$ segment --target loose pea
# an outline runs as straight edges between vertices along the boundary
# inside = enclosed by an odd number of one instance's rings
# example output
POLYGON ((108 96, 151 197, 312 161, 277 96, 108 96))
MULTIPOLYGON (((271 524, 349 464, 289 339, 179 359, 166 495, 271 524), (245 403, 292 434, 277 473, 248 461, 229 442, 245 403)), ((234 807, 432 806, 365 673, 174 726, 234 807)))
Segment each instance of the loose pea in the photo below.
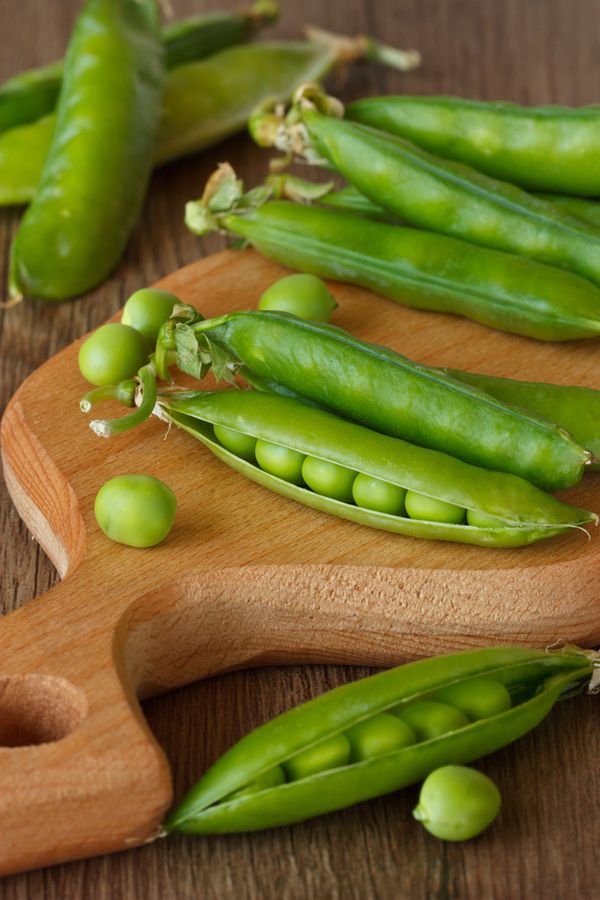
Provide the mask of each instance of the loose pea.
POLYGON ((406 489, 363 473, 359 473, 354 481, 352 490, 355 503, 359 507, 394 515, 403 515, 406 489))
POLYGON ((264 292, 259 301, 259 310, 274 310, 286 312, 307 320, 329 322, 331 315, 337 304, 331 295, 324 282, 319 278, 311 274, 303 274, 299 273, 285 277, 277 281, 264 292))
POLYGON ((433 771, 425 780, 420 791, 419 804, 413 811, 413 816, 420 821, 428 832, 441 839, 451 841, 467 840, 480 834, 496 817, 501 807, 501 796, 497 787, 486 775, 469 767, 454 765, 447 765, 433 771))
POLYGON ((95 500, 95 515, 98 523, 104 533, 113 540, 133 547, 142 548, 154 546, 162 541, 171 530, 176 510, 176 498, 171 489, 159 479, 146 475, 135 474, 118 476, 106 482, 99 491, 95 500))
POLYGON ((129 297, 123 309, 121 320, 122 324, 128 325, 134 328, 145 336, 151 345, 155 345, 161 325, 170 317, 175 304, 180 303, 179 297, 169 292, 147 288, 137 291, 129 297))
POLYGON ((86 339, 79 350, 78 363, 81 374, 92 384, 98 386, 111 385, 132 377, 147 362, 148 348, 145 338, 135 328, 119 323, 110 323, 100 327, 86 339))
POLYGON ((303 463, 302 472, 303 479, 310 488, 317 493, 343 502, 351 503, 353 499, 352 487, 357 473, 347 468, 334 463, 311 456, 307 456, 303 463))
POLYGON ((265 773, 250 784, 235 791, 224 799, 228 801, 251 795, 272 787, 285 783, 285 774, 281 766, 276 766, 265 772, 265 773))
POLYGON ((506 524, 504 521, 498 518, 477 510, 468 509, 466 515, 466 521, 468 525, 483 528, 496 528, 501 527, 506 524))
POLYGON ((393 712, 413 729, 419 742, 433 739, 468 725, 469 721, 462 711, 446 703, 431 701, 421 701, 396 708, 393 712))
POLYGON ((346 765, 350 757, 350 744, 347 737, 343 734, 337 734, 301 752, 284 763, 284 768, 287 778, 291 781, 299 780, 324 771, 346 765))
POLYGON ((256 443, 255 452, 257 464, 265 471, 293 484, 299 485, 303 483, 302 470, 305 455, 299 452, 280 445, 259 439, 256 443))
POLYGON ((409 490, 406 492, 405 501, 406 512, 411 518, 453 524, 462 524, 465 519, 465 509, 450 503, 409 490))
POLYGON ((256 438, 225 426, 218 425, 214 425, 214 432, 217 439, 222 446, 240 458, 253 462, 255 459, 256 438))
POLYGON ((400 748, 416 743, 416 736, 410 727, 396 716, 384 712, 356 724, 346 732, 351 748, 351 762, 357 762, 379 756, 400 748))
POLYGON ((434 700, 449 704, 463 712, 472 721, 492 717, 511 708, 512 704, 510 693, 502 683, 491 678, 481 678, 477 679, 469 679, 468 683, 464 682, 449 685, 434 694, 434 700))

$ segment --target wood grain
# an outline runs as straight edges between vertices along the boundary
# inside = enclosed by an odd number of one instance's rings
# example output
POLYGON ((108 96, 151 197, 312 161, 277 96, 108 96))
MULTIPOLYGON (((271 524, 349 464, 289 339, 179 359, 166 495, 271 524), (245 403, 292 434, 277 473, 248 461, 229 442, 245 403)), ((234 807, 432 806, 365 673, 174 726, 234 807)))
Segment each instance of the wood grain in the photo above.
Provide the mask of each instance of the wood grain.
MULTIPOLYGON (((583 698, 561 706, 538 732, 481 764, 502 788, 506 807, 495 829, 474 843, 455 847, 441 846, 410 823, 410 809, 415 796, 410 791, 296 828, 250 837, 162 842, 131 853, 63 866, 6 879, 0 887, 0 896, 10 898, 217 897, 454 897, 592 897, 596 895, 595 837, 600 797, 600 780, 597 773, 594 698, 583 698)), ((600 11, 598 0, 566 4, 556 0, 489 0, 484 5, 471 0, 383 0, 375 6, 360 0, 322 4, 309 0, 300 7, 285 3, 285 18, 276 33, 291 36, 300 20, 308 17, 322 26, 347 30, 368 30, 391 42, 418 45, 425 57, 424 69, 406 78, 374 69, 357 71, 346 86, 345 96, 358 96, 385 90, 439 93, 530 102, 596 103, 600 37, 593 25, 600 11)), ((33 303, 0 315, 0 387, 4 404, 30 371, 116 310, 129 292, 198 257, 199 244, 181 225, 181 205, 198 188, 219 159, 230 158, 249 182, 259 179, 265 170, 264 156, 242 137, 196 159, 156 173, 141 222, 119 270, 104 287, 76 303, 52 308, 33 303)), ((177 795, 238 735, 286 707, 366 670, 313 667, 228 674, 145 704, 148 719, 172 762, 177 795)), ((0 0, 3 40, 0 75, 55 58, 62 50, 78 3, 43 4, 36 0, 0 0)), ((2 608, 9 611, 42 592, 56 579, 50 564, 33 543, 5 495, 0 507, 2 608)), ((4 264, 18 212, 2 212, 0 220, 4 264)), ((209 4, 173 2, 177 16, 209 4)), ((217 239, 202 244, 203 253, 221 246, 217 239)))

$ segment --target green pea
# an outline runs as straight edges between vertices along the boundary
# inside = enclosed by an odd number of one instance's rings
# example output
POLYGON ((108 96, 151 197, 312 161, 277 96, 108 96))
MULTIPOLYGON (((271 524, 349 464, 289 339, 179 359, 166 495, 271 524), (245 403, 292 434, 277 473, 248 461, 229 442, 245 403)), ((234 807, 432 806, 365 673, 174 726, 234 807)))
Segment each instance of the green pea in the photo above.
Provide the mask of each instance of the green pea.
POLYGON ((408 490, 405 497, 405 505, 408 516, 415 519, 425 520, 450 524, 462 524, 465 519, 465 509, 450 503, 412 491, 408 490))
POLYGON ((357 473, 347 468, 334 463, 307 455, 302 468, 302 476, 307 485, 316 493, 347 503, 351 503, 353 499, 352 488, 357 473))
POLYGON ((395 708, 392 712, 400 718, 413 729, 419 741, 431 740, 468 725, 469 721, 462 711, 446 703, 431 701, 421 701, 395 708))
POLYGON ((285 774, 281 766, 275 766, 264 773, 250 784, 243 787, 226 796, 223 800, 228 801, 251 795, 272 787, 285 783, 285 774))
POLYGON ((354 500, 357 506, 393 515, 401 515, 404 511, 404 502, 406 489, 363 473, 359 473, 354 480, 352 491, 354 500))
POLYGON ((161 326, 170 316, 175 305, 181 302, 177 296, 169 292, 155 289, 146 288, 137 291, 129 297, 123 309, 121 320, 122 324, 129 325, 144 335, 151 345, 155 344, 161 326))
POLYGON ((347 737, 343 734, 337 734, 301 752, 284 763, 284 768, 287 778, 292 782, 322 772, 345 765, 350 761, 350 744, 347 737))
POLYGON ((478 510, 474 510, 468 509, 466 515, 466 521, 468 525, 483 528, 496 528, 503 527, 506 523, 502 520, 478 510))
POLYGON ((253 462, 255 461, 256 438, 225 426, 218 425, 214 425, 214 432, 217 439, 222 446, 237 456, 245 460, 253 462))
POLYGON ((106 482, 99 491, 95 500, 95 517, 102 531, 112 540, 132 547, 143 548, 154 546, 162 541, 171 529, 175 515, 177 502, 174 494, 170 488, 156 477, 139 474, 131 474, 118 476, 106 482))
POLYGON ((298 485, 303 484, 302 469, 305 455, 299 452, 280 445, 259 439, 256 443, 255 453, 258 464, 262 469, 288 482, 298 485))
POLYGON ((396 716, 384 712, 356 724, 346 732, 351 749, 351 762, 357 762, 379 756, 400 748, 416 743, 416 736, 410 727, 396 716))
POLYGON ((469 679, 468 683, 464 682, 449 685, 434 694, 434 700, 449 704, 460 710, 472 721, 489 718, 510 709, 512 705, 510 693, 502 683, 491 678, 469 679))
POLYGON ((135 375, 148 359, 148 345, 142 334, 130 326, 119 323, 110 323, 100 327, 85 340, 79 350, 78 361, 80 372, 87 381, 96 386, 104 386, 116 384, 135 375))
POLYGON ((496 817, 501 807, 501 795, 495 784, 483 773, 465 766, 447 765, 433 771, 425 780, 420 791, 419 804, 413 811, 413 816, 420 821, 428 832, 441 839, 451 841, 468 840, 478 835, 489 826, 496 817))
POLYGON ((337 304, 324 283, 321 279, 311 274, 303 274, 299 273, 285 277, 277 281, 264 292, 259 301, 259 310, 275 310, 290 313, 300 318, 316 321, 329 322, 331 315, 337 304))

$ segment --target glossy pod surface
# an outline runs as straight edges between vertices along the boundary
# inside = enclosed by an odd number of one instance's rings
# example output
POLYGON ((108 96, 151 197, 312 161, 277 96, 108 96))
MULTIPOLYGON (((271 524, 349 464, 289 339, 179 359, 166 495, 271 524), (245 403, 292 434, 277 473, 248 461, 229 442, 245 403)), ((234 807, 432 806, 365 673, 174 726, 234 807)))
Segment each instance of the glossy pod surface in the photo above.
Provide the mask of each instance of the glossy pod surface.
POLYGON ((150 173, 163 81, 162 44, 157 22, 156 4, 150 0, 88 0, 76 23, 67 54, 64 81, 52 143, 36 196, 24 217, 13 245, 11 267, 11 293, 51 300, 65 299, 89 290, 105 278, 118 261, 136 219, 150 173))
POLYGON ((310 138, 308 148, 311 158, 320 157, 375 203, 406 221, 425 229, 447 234, 470 242, 521 255, 552 265, 572 270, 600 285, 600 233, 597 229, 508 183, 496 180, 460 163, 439 159, 406 140, 360 124, 322 114, 313 107, 300 111, 301 120, 310 138))
POLYGON ((270 393, 229 390, 216 392, 197 392, 161 399, 161 407, 167 417, 205 443, 217 456, 245 476, 285 496, 309 506, 365 525, 410 536, 449 540, 494 547, 521 546, 594 520, 594 515, 564 504, 517 477, 477 468, 441 453, 416 447, 401 440, 384 435, 305 404, 299 400, 270 393), (499 518, 494 527, 478 527, 417 519, 375 511, 353 505, 351 492, 347 502, 309 490, 300 478, 288 481, 262 470, 253 461, 253 447, 237 442, 232 453, 215 438, 224 428, 243 436, 274 444, 316 461, 320 460, 350 470, 354 479, 359 473, 451 503, 466 509, 474 509, 499 518))
POLYGON ((305 398, 374 429, 425 446, 432 447, 476 465, 519 475, 545 488, 567 487, 579 481, 590 455, 579 447, 562 428, 505 404, 474 388, 412 361, 384 347, 363 342, 340 329, 320 323, 309 322, 283 313, 254 311, 234 313, 188 326, 179 326, 177 334, 183 352, 189 349, 190 328, 199 343, 197 356, 210 351, 210 341, 228 354, 234 366, 245 365, 260 377, 276 382, 305 398))
POLYGON ((576 653, 548 653, 515 648, 498 647, 493 649, 469 651, 412 663, 339 687, 274 719, 243 738, 224 754, 192 789, 166 822, 167 829, 199 834, 257 830, 297 822, 395 790, 420 780, 439 766, 473 761, 515 740, 536 726, 547 714, 563 692, 585 684, 591 675, 592 663, 576 653), (408 745, 359 762, 351 762, 231 800, 227 795, 257 781, 264 773, 304 751, 349 730, 376 715, 392 711, 399 714, 410 705, 428 699, 440 688, 462 684, 468 688, 469 681, 483 676, 504 684, 512 696, 512 708, 486 718, 472 721, 438 737, 408 745))
POLYGON ((485 102, 452 97, 389 96, 363 99, 349 105, 346 112, 349 119, 408 139, 431 153, 467 164, 494 177, 532 189, 593 196, 600 194, 600 163, 597 152, 600 135, 600 106, 568 108, 558 106, 528 107, 502 102, 485 102))
POLYGON ((228 230, 247 239, 264 255, 286 265, 321 276, 358 284, 408 306, 462 315, 489 326, 543 340, 568 340, 598 336, 600 332, 600 288, 575 274, 526 259, 427 231, 379 222, 331 209, 325 209, 275 200, 255 210, 224 216, 223 223, 228 230))

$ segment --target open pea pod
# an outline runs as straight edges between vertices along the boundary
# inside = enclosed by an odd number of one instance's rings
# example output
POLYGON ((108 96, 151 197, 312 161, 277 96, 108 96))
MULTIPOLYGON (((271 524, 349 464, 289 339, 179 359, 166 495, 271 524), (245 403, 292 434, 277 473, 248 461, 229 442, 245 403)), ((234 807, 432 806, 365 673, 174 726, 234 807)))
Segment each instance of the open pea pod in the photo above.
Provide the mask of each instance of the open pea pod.
POLYGON ((395 533, 424 538, 446 540, 500 548, 522 546, 595 521, 596 517, 591 513, 568 506, 518 477, 475 467, 442 453, 421 448, 377 432, 290 397, 253 391, 226 390, 213 392, 192 392, 159 398, 163 415, 204 443, 216 455, 243 475, 276 492, 311 507, 361 524, 395 533), (494 517, 489 527, 431 521, 375 511, 314 492, 306 486, 292 483, 229 451, 217 440, 212 426, 220 426, 344 468, 455 506, 494 517))
POLYGON ((386 348, 362 341, 334 326, 311 322, 281 312, 247 311, 189 324, 178 324, 175 331, 179 366, 194 376, 204 370, 207 357, 211 359, 217 378, 242 364, 261 378, 273 381, 311 401, 376 430, 447 453, 478 466, 511 472, 547 489, 561 489, 579 481, 592 455, 578 445, 564 429, 521 409, 507 405, 488 394, 447 375, 418 364, 386 348))
POLYGON ((563 651, 549 652, 507 647, 462 652, 415 662, 339 687, 281 715, 247 735, 221 757, 187 795, 167 820, 166 830, 202 834, 257 830, 294 823, 396 790, 420 780, 440 765, 466 763, 492 752, 524 735, 543 719, 562 695, 584 687, 592 675, 594 654, 567 648, 563 651), (468 694, 470 687, 483 678, 502 684, 508 691, 512 701, 509 709, 462 725, 456 729, 356 763, 339 764, 298 780, 289 780, 274 787, 261 788, 261 779, 276 767, 285 766, 295 756, 384 712, 401 716, 410 705, 431 699, 439 690, 458 687, 468 694))

